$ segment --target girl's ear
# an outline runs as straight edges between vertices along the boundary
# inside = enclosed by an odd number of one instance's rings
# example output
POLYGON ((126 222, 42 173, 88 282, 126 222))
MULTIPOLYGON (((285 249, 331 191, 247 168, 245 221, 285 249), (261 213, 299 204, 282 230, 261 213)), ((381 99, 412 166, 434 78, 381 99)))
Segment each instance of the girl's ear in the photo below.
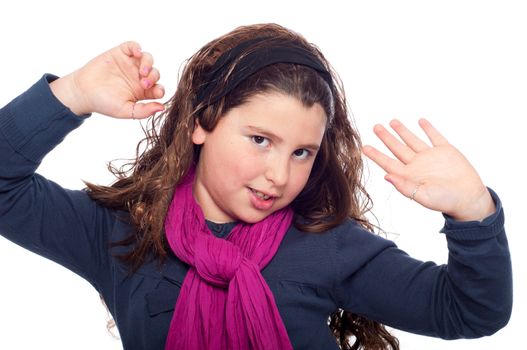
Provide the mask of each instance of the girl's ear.
POLYGON ((207 131, 202 128, 197 119, 196 121, 194 130, 192 134, 192 142, 196 145, 201 145, 205 143, 205 140, 207 135, 207 131))

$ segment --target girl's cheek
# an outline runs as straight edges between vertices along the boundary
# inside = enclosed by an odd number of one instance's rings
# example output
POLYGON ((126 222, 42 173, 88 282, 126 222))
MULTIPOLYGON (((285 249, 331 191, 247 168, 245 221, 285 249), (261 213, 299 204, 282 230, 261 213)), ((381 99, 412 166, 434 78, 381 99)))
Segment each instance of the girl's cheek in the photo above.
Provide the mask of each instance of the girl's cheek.
POLYGON ((295 189, 296 194, 295 197, 303 190, 307 183, 310 175, 311 167, 303 167, 300 172, 296 174, 294 180, 294 184, 292 184, 295 189))
POLYGON ((245 152, 243 153, 237 154, 231 158, 232 168, 235 169, 235 173, 241 176, 248 175, 260 171, 263 164, 263 160, 258 158, 258 154, 253 154, 245 152))

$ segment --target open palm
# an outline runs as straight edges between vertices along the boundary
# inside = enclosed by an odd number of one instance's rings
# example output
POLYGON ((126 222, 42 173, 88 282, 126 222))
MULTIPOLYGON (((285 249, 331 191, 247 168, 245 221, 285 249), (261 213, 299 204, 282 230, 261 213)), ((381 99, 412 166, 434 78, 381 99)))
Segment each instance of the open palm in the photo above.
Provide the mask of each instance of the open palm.
POLYGON ((477 172, 464 156, 453 146, 425 119, 420 119, 419 124, 431 142, 431 146, 423 141, 397 120, 393 120, 390 125, 400 138, 398 139, 382 126, 377 124, 374 128, 374 132, 388 148, 395 158, 390 157, 371 146, 364 146, 363 153, 387 172, 385 179, 392 183, 402 194, 430 209, 443 212, 459 220, 465 221, 472 220, 481 220, 494 211, 494 204, 487 189, 481 180, 477 172))

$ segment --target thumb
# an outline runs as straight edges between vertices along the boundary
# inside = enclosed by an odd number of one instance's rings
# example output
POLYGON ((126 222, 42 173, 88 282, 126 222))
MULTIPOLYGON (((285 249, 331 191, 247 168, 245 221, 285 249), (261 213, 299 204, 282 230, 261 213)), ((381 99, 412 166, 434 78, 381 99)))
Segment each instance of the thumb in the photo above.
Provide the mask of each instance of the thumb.
POLYGON ((131 112, 127 115, 123 116, 124 118, 135 119, 144 119, 158 112, 164 111, 164 105, 158 102, 140 103, 128 102, 126 107, 127 108, 123 109, 131 112))

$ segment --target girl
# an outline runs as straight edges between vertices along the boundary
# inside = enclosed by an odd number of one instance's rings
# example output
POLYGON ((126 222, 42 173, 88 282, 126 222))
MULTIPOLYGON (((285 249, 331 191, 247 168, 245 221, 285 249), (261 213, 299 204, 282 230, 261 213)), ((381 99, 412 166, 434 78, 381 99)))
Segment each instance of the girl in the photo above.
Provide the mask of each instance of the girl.
POLYGON ((151 55, 141 51, 139 44, 130 41, 104 53, 62 79, 48 74, 0 111, 0 232, 9 239, 78 273, 96 288, 111 311, 126 349, 398 349, 398 343, 382 324, 413 332, 447 339, 479 337, 492 334, 505 325, 510 317, 512 298, 510 258, 503 225, 503 210, 497 195, 486 187, 468 161, 425 119, 419 122, 433 146, 423 142, 398 121, 390 123, 402 142, 380 125, 373 130, 397 159, 393 159, 369 146, 362 148, 348 117, 343 89, 321 53, 298 34, 275 24, 243 26, 205 45, 187 62, 174 97, 164 105, 154 101, 165 94, 151 55), (159 112, 151 121, 142 151, 128 168, 112 169, 118 180, 110 187, 88 184, 85 191, 69 191, 34 173, 41 159, 92 112, 124 119, 142 119, 159 112), (411 259, 391 242, 370 233, 372 226, 365 218, 370 200, 361 182, 361 151, 388 172, 386 178, 404 195, 430 209, 443 212, 446 220, 444 228, 450 252, 448 265, 440 266, 411 259))

